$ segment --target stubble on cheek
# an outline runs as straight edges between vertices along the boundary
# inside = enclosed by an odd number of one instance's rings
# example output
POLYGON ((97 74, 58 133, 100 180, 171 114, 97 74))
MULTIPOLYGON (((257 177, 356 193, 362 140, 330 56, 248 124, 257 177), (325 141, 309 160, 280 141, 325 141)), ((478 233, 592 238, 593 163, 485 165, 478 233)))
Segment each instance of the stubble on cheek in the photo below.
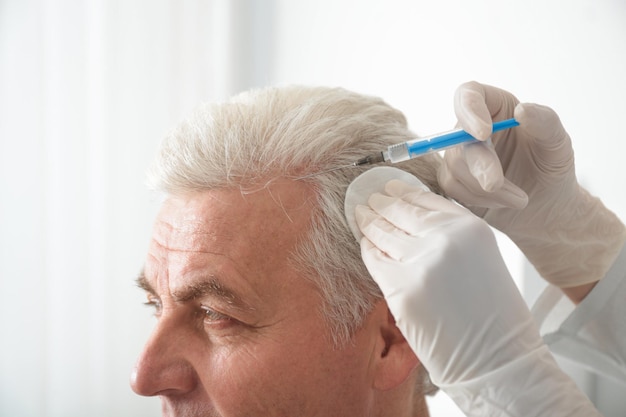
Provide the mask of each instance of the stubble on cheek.
POLYGON ((220 370, 215 377, 221 381, 218 396, 224 399, 224 416, 228 416, 226 408, 235 416, 308 416, 317 415, 317 411, 313 408, 318 406, 320 398, 315 399, 319 392, 319 368, 322 364, 321 358, 315 356, 304 342, 293 344, 284 344, 275 339, 262 338, 239 349, 235 352, 224 352, 219 359, 220 370), (314 373, 310 368, 318 368, 314 373))

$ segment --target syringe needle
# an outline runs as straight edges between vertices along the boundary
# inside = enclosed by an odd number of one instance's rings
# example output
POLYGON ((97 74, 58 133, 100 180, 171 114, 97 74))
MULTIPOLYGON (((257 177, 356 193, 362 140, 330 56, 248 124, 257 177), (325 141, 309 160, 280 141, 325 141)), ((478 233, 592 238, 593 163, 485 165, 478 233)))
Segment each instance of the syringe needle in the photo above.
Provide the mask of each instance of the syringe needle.
POLYGON ((384 162, 384 157, 382 152, 374 154, 365 157, 358 160, 351 165, 355 166, 368 165, 384 162))

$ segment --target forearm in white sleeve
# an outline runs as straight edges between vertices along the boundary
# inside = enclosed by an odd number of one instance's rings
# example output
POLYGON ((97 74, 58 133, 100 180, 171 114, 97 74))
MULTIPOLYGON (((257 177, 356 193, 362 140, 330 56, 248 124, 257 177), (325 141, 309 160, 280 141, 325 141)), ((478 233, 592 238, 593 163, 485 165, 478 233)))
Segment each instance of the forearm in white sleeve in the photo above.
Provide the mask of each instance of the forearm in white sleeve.
POLYGON ((552 286, 548 287, 533 306, 532 313, 539 326, 545 342, 554 354, 568 359, 595 373, 599 373, 624 385, 626 390, 626 244, 607 273, 581 303, 575 306, 565 297, 560 289, 552 286))

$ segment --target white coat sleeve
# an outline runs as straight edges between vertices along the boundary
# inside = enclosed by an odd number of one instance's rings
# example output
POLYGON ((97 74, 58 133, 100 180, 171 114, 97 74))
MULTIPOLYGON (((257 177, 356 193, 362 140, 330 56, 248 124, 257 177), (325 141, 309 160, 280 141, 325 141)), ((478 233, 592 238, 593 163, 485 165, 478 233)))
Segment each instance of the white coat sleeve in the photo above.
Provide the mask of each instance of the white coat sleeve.
POLYGON ((574 306, 557 287, 549 286, 542 294, 531 310, 545 342, 554 354, 574 362, 590 371, 604 376, 624 385, 624 392, 626 392, 626 244, 608 272, 578 306, 574 306))

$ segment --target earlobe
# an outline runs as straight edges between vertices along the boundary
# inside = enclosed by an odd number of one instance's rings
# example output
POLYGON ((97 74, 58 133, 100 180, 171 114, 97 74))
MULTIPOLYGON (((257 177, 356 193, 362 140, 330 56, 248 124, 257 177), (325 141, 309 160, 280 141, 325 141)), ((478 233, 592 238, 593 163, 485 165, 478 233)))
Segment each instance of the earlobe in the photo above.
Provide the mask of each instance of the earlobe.
POLYGON ((376 377, 374 387, 380 390, 389 390, 397 387, 406 381, 419 364, 419 360, 402 334, 396 325, 391 313, 387 308, 387 320, 381 324, 377 356, 376 377))

